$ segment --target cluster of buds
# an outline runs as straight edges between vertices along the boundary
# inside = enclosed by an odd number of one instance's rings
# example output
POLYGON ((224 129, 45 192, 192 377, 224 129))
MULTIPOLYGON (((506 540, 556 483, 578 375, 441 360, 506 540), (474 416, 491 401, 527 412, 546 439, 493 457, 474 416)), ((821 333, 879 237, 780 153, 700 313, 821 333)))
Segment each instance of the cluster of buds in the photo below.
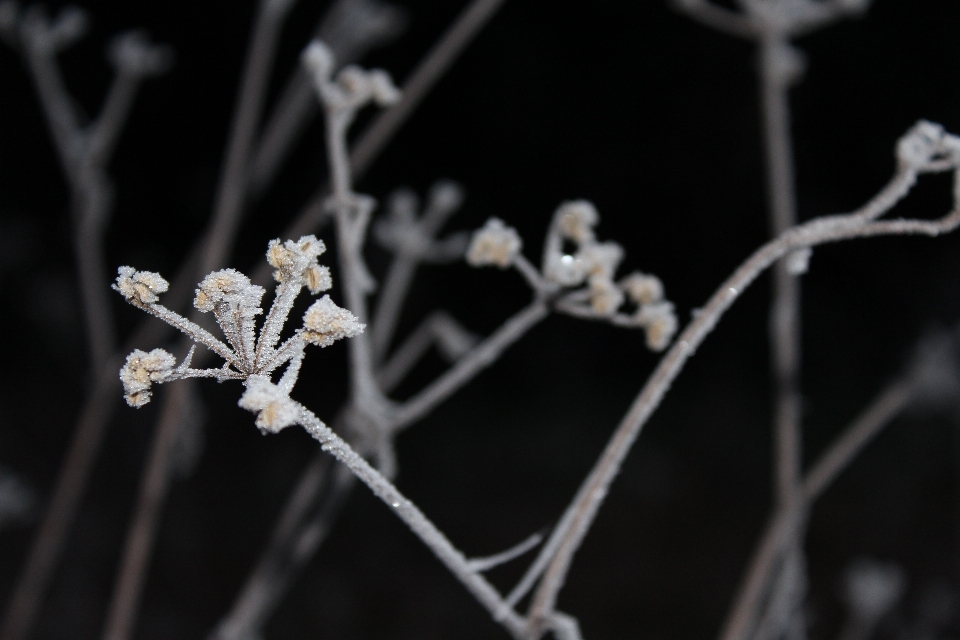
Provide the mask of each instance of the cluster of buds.
POLYGON ((505 225, 503 221, 497 218, 490 218, 483 228, 474 233, 469 247, 466 254, 466 261, 472 266, 478 267, 485 266, 496 266, 502 269, 512 267, 522 248, 522 241, 516 230, 505 225))
POLYGON ((673 305, 664 299, 663 284, 654 276, 636 272, 617 282, 614 278, 624 255, 623 249, 616 242, 598 242, 594 229, 599 222, 599 213, 590 202, 580 200, 563 203, 556 211, 547 234, 541 267, 539 273, 521 254, 522 242, 518 232, 497 218, 490 218, 484 227, 475 232, 466 255, 467 262, 473 266, 516 267, 538 291, 551 297, 557 310, 580 317, 606 320, 620 326, 644 328, 649 348, 659 351, 669 344, 677 328, 673 305), (628 304, 636 308, 632 314, 622 310, 628 304))
POLYGON ((349 65, 340 70, 334 80, 335 62, 334 57, 329 47, 319 40, 312 40, 302 54, 302 62, 311 75, 316 89, 325 105, 330 109, 347 112, 354 112, 366 104, 372 101, 381 106, 388 106, 398 101, 401 95, 388 73, 381 69, 366 70, 354 65, 349 65))
POLYGON ((461 206, 464 198, 462 188, 454 182, 442 180, 437 182, 430 188, 421 213, 418 196, 411 189, 401 189, 391 194, 387 204, 387 215, 380 218, 373 228, 374 236, 380 245, 394 253, 417 261, 436 264, 450 262, 461 258, 464 254, 468 240, 465 234, 457 232, 436 240, 436 235, 446 222, 461 206))
POLYGON ((358 335, 365 328, 352 313, 339 307, 327 296, 313 304, 304 316, 304 325, 278 347, 279 337, 297 296, 304 287, 314 294, 332 287, 329 270, 316 262, 325 249, 323 243, 312 236, 306 236, 295 242, 270 241, 267 255, 269 263, 275 268, 276 292, 272 305, 257 335, 256 319, 264 313, 260 305, 265 289, 252 283, 248 277, 232 268, 207 274, 196 290, 194 305, 199 312, 212 312, 225 338, 225 343, 195 323, 158 304, 159 295, 168 289, 167 282, 157 274, 120 266, 114 288, 130 303, 158 317, 223 358, 222 368, 196 369, 190 367, 193 350, 178 367, 174 356, 160 348, 146 353, 135 349, 120 372, 128 404, 137 408, 150 402, 152 384, 179 379, 204 377, 243 380, 247 388, 239 406, 258 412, 257 425, 264 431, 276 431, 297 421, 300 407, 288 396, 296 382, 306 343, 325 347, 340 339, 358 335), (276 385, 269 381, 271 374, 284 364, 288 365, 280 383, 276 385))

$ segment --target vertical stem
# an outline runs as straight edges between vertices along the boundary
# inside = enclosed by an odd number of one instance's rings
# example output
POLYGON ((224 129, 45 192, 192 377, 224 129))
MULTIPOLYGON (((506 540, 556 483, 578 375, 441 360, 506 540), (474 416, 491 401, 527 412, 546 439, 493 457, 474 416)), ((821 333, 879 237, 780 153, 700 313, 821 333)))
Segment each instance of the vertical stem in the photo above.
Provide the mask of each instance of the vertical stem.
MULTIPOLYGON (((775 385, 776 493, 780 505, 788 505, 795 500, 800 481, 802 453, 801 449, 799 381, 800 355, 800 288, 798 278, 787 271, 785 260, 779 260, 774 271, 773 300, 770 319, 771 365, 775 385)), ((778 67, 782 65, 780 59, 789 45, 779 36, 769 36, 760 42, 761 107, 766 158, 770 236, 775 237, 796 223, 795 182, 787 79, 778 67)))

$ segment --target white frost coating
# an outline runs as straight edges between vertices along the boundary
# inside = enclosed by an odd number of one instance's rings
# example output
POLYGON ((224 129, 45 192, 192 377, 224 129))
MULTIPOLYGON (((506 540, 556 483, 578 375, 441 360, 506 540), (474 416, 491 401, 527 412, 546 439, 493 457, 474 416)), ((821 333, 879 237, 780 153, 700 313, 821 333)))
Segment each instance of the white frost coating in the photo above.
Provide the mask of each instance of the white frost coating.
POLYGON ((213 313, 229 344, 225 344, 197 324, 156 303, 158 293, 166 290, 168 284, 157 274, 122 266, 114 288, 130 302, 173 326, 224 359, 222 368, 190 369, 191 353, 178 368, 173 356, 160 349, 147 353, 137 350, 130 355, 120 374, 128 404, 137 408, 149 402, 151 384, 179 379, 208 377, 219 379, 257 380, 249 388, 245 408, 255 407, 261 414, 257 423, 263 430, 276 431, 296 421, 288 409, 294 405, 284 401, 296 383, 302 360, 305 341, 324 346, 338 339, 357 335, 364 328, 351 313, 336 306, 327 296, 309 309, 305 317, 306 327, 277 348, 276 344, 297 295, 304 286, 316 292, 331 286, 328 268, 317 264, 317 258, 326 248, 314 236, 303 236, 297 242, 273 240, 269 243, 268 260, 276 269, 277 293, 258 338, 255 318, 263 312, 260 305, 264 289, 251 283, 247 276, 233 269, 215 271, 204 278, 197 289, 194 304, 199 311, 213 313), (287 363, 279 386, 272 385, 269 375, 287 363))
POLYGON ((583 263, 588 274, 593 275, 601 275, 609 279, 613 276, 624 256, 624 249, 615 242, 606 242, 602 243, 585 243, 575 256, 583 263))
POLYGON ((620 281, 620 286, 632 302, 639 305, 648 304, 661 301, 664 295, 664 288, 661 280, 656 276, 638 272, 633 272, 620 281))
POLYGON ((602 275, 590 276, 589 283, 590 305, 597 315, 605 317, 613 316, 623 303, 625 298, 624 294, 609 277, 602 275))
POLYGON ((118 267, 118 276, 112 288, 121 294, 129 302, 137 306, 144 306, 156 303, 159 299, 158 294, 166 292, 169 286, 168 282, 157 273, 145 271, 138 271, 128 266, 118 267))
POLYGON ((315 39, 308 44, 301 56, 301 62, 311 75, 316 90, 327 107, 336 110, 355 110, 372 101, 381 106, 393 105, 400 99, 401 93, 393 82, 389 73, 381 69, 365 70, 357 66, 350 65, 342 69, 333 81, 335 61, 331 50, 322 42, 315 39))
POLYGON ((252 284, 247 276, 233 269, 224 269, 210 274, 201 281, 194 300, 194 306, 203 313, 215 310, 218 304, 226 304, 233 308, 241 308, 248 311, 256 310, 262 311, 259 306, 264 290, 260 287, 252 284))
POLYGON ((653 351, 661 351, 669 345, 678 328, 678 324, 672 303, 665 301, 642 305, 635 316, 639 325, 643 327, 646 332, 647 346, 653 351))
POLYGON ((328 290, 332 287, 332 280, 328 267, 317 265, 317 258, 325 252, 326 248, 323 242, 317 239, 312 235, 301 237, 295 244, 291 239, 281 244, 279 239, 270 241, 267 254, 268 263, 275 268, 274 277, 277 282, 284 282, 301 278, 304 285, 314 294, 328 290))
POLYGON ((326 294, 323 298, 314 302, 304 315, 304 329, 301 335, 305 341, 322 347, 329 346, 339 339, 356 336, 363 332, 365 327, 351 312, 336 305, 326 294))
POLYGON ((474 233, 466 255, 466 259, 469 265, 477 267, 486 266, 496 266, 502 269, 510 267, 522 248, 522 242, 517 232, 514 228, 506 226, 503 221, 497 218, 490 218, 483 227, 474 233))
POLYGON ((152 383, 165 381, 170 375, 176 363, 174 356, 162 349, 157 348, 148 353, 141 350, 135 350, 127 357, 126 362, 120 372, 120 378, 124 388, 124 397, 130 407, 140 408, 149 402, 152 394, 150 390, 152 383))
POLYGON ((299 415, 298 404, 267 378, 255 375, 249 377, 246 381, 246 389, 238 403, 241 408, 257 413, 256 426, 266 432, 277 433, 284 428, 297 423, 299 415))
POLYGON ((599 214, 591 202, 584 200, 577 200, 561 204, 555 215, 558 227, 563 236, 577 243, 588 243, 594 240, 593 228, 599 221, 599 214))

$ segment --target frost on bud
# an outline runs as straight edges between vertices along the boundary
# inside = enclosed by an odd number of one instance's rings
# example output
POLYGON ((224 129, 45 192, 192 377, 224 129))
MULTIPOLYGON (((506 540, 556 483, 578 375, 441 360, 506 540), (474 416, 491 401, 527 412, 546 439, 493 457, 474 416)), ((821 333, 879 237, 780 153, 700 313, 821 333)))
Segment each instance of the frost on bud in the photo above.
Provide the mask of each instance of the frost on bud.
POLYGON ((304 316, 304 328, 301 335, 306 342, 322 347, 328 346, 340 339, 354 337, 362 333, 365 327, 351 312, 338 306, 330 299, 329 295, 326 295, 309 307, 304 316))
POLYGON ((137 408, 141 407, 149 402, 152 395, 150 389, 153 382, 163 382, 171 373, 175 364, 174 356, 162 349, 157 348, 148 353, 141 350, 135 350, 127 357, 126 362, 120 371, 120 378, 124 387, 125 398, 129 406, 137 408))
POLYGON ((664 288, 660 279, 653 275, 646 274, 639 272, 634 272, 629 275, 620 281, 620 286, 632 302, 639 305, 645 305, 661 301, 664 295, 664 288))
POLYGON ((213 311, 218 303, 228 304, 233 308, 238 307, 249 315, 255 315, 261 311, 259 304, 264 292, 262 288, 252 284, 247 276, 233 269, 225 269, 211 273, 204 278, 196 292, 194 307, 203 312, 213 311))
POLYGON ((643 305, 637 313, 636 318, 641 326, 645 329, 647 347, 655 351, 661 351, 669 345, 678 327, 678 323, 674 311, 674 307, 672 303, 665 301, 643 305))
POLYGON ((474 233, 465 258, 469 264, 476 267, 494 265, 502 269, 508 268, 522 249, 522 241, 514 228, 506 226, 499 218, 490 218, 483 227, 474 233))
POLYGON ((368 76, 369 88, 374 101, 381 106, 388 106, 394 104, 400 100, 402 94, 399 89, 395 86, 389 73, 381 69, 374 69, 369 72, 368 76))
POLYGON ((138 271, 128 266, 120 266, 118 270, 118 276, 112 288, 121 294, 129 302, 137 306, 146 306, 156 303, 159 299, 158 294, 166 292, 169 286, 168 282, 157 273, 145 271, 138 271))
POLYGON ((502 269, 509 267, 520 252, 523 243, 516 229, 507 226, 498 218, 490 218, 482 228, 475 231, 470 241, 470 247, 467 251, 467 263, 475 267, 483 267, 494 264, 502 269))
POLYGON ((867 558, 860 558, 852 563, 846 571, 844 583, 845 596, 852 615, 864 622, 875 622, 885 614, 896 602, 902 594, 905 586, 905 580, 902 569, 898 565, 881 563, 867 558))
POLYGON ((558 227, 563 236, 578 243, 591 242, 594 238, 593 228, 599 221, 599 214, 591 202, 584 200, 576 200, 561 204, 555 215, 558 227))
POLYGON ((256 424, 262 431, 276 433, 286 427, 297 423, 299 416, 299 406, 292 399, 268 379, 262 376, 253 375, 246 380, 246 389, 238 403, 241 408, 257 413, 256 424))
POLYGON ((609 277, 602 275, 590 276, 589 283, 589 297, 591 306, 596 314, 607 317, 614 315, 624 301, 624 294, 609 277))
POLYGON ((284 282, 300 278, 305 286, 314 294, 330 289, 333 285, 328 267, 317 265, 317 257, 325 252, 325 246, 323 242, 317 239, 312 235, 302 237, 295 243, 289 240, 281 244, 278 238, 269 242, 267 254, 268 263, 275 268, 274 277, 278 282, 284 282))
POLYGON ((920 120, 898 141, 896 149, 897 158, 902 168, 911 168, 917 170, 923 169, 945 151, 943 141, 948 137, 941 125, 924 120, 920 120))
POLYGON ((590 243, 580 249, 576 255, 583 263, 589 275, 600 275, 609 279, 613 276, 624 255, 624 251, 621 246, 614 242, 590 243))
POLYGON ((313 76, 315 84, 319 86, 328 82, 334 68, 334 57, 332 52, 326 44, 319 40, 313 39, 304 50, 301 56, 301 62, 313 76))

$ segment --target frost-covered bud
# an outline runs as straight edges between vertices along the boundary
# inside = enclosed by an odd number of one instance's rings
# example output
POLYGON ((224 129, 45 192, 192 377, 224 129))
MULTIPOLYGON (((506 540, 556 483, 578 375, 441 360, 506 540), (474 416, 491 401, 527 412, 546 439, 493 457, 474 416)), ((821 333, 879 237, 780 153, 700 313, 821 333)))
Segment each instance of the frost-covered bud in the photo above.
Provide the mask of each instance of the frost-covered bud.
POLYGON ((332 285, 332 280, 328 267, 317 265, 317 257, 326 251, 324 243, 310 235, 301 237, 296 243, 289 240, 281 244, 278 238, 269 242, 267 256, 268 263, 275 268, 274 277, 278 282, 283 282, 300 277, 304 285, 314 294, 330 289, 332 285))
POLYGON ((656 351, 661 351, 669 345, 678 327, 678 323, 674 310, 674 305, 666 300, 642 306, 636 314, 637 319, 646 332, 646 342, 649 349, 656 351))
POLYGON ((174 356, 162 349, 157 348, 148 353, 141 350, 134 350, 127 358, 125 364, 120 371, 120 378, 124 387, 125 398, 129 406, 138 408, 148 403, 151 397, 150 389, 153 382, 161 382, 169 376, 176 363, 174 356))
POLYGON ((614 242, 606 242, 602 243, 588 243, 579 250, 576 255, 583 263, 589 275, 600 275, 608 278, 612 277, 623 258, 624 252, 621 246, 614 242))
POLYGON ((519 253, 522 247, 522 241, 514 228, 506 226, 499 218, 490 218, 483 227, 474 233, 465 258, 469 264, 476 267, 494 265, 502 269, 508 268, 519 253))
POLYGON ((118 276, 112 288, 121 294, 129 302, 137 306, 146 306, 156 303, 159 299, 158 294, 166 292, 169 286, 168 282, 157 273, 145 271, 140 271, 128 266, 120 266, 118 270, 118 276))
POLYGON ((624 301, 625 297, 623 293, 610 278, 604 275, 595 275, 590 277, 589 282, 589 297, 591 306, 595 313, 601 316, 611 316, 617 311, 624 301))
POLYGON ((893 606, 903 593, 905 581, 902 569, 896 564, 885 564, 864 557, 853 562, 846 571, 844 583, 845 597, 853 615, 862 621, 873 622, 881 617, 893 606))
POLYGON ((339 339, 354 337, 362 333, 365 327, 351 312, 338 306, 330 298, 328 294, 310 306, 304 316, 304 328, 301 335, 305 341, 322 347, 329 346, 339 339))
POLYGON ((226 269, 213 272, 204 278, 196 292, 194 307, 203 312, 208 312, 214 309, 218 303, 228 303, 232 306, 239 307, 249 314, 254 315, 261 312, 259 305, 264 292, 263 288, 252 284, 247 276, 233 269, 226 269))
POLYGON ((898 141, 896 149, 897 157, 901 167, 919 170, 924 168, 928 164, 939 154, 943 152, 942 142, 946 134, 941 125, 924 120, 920 120, 898 141))
POLYGON ((173 62, 173 52, 169 47, 155 45, 150 42, 145 32, 136 30, 122 33, 111 41, 108 51, 108 58, 116 69, 142 76, 155 75, 166 71, 173 62))
POLYGON ((238 403, 241 408, 257 413, 256 424, 261 430, 276 433, 286 427, 297 423, 299 416, 299 406, 276 385, 272 383, 266 377, 254 375, 247 378, 246 383, 246 389, 238 403))
POLYGON ((591 202, 584 200, 564 202, 557 210, 555 214, 559 230, 563 236, 578 243, 588 242, 594 239, 593 228, 599 221, 599 214, 591 202))
POLYGON ((395 86, 389 73, 381 69, 375 69, 370 71, 368 75, 369 89, 375 102, 381 106, 388 106, 394 104, 400 100, 402 94, 399 89, 395 86))
POLYGON ((333 54, 327 45, 318 39, 314 39, 307 46, 301 55, 301 62, 312 75, 315 83, 318 87, 328 82, 333 72, 335 62, 333 54))
POLYGON ((662 282, 658 277, 640 272, 634 272, 629 275, 620 281, 620 286, 632 302, 639 305, 645 305, 661 301, 664 295, 664 288, 662 282))

